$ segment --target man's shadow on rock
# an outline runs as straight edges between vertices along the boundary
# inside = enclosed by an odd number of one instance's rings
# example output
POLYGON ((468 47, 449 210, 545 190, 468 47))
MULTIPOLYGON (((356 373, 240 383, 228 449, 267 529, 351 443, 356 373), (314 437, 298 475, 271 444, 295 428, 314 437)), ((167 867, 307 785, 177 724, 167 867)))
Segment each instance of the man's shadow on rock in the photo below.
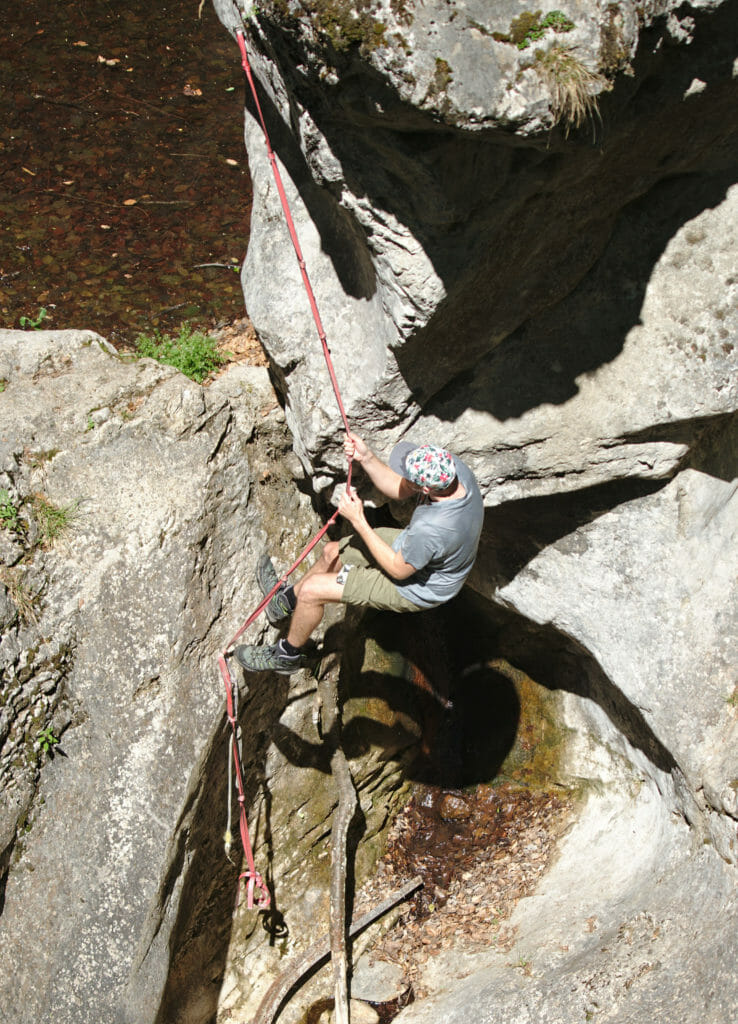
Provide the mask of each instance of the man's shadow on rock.
MULTIPOLYGON (((418 613, 401 615, 388 612, 348 612, 346 622, 326 631, 324 651, 342 650, 340 690, 344 715, 341 742, 348 759, 357 759, 376 749, 381 762, 394 761, 408 780, 449 788, 489 781, 497 772, 515 742, 521 709, 515 688, 507 678, 488 666, 477 666, 472 677, 460 680, 466 666, 463 644, 450 608, 442 607, 418 613)), ((325 743, 310 742, 279 721, 273 727, 272 740, 289 763, 330 773, 330 752, 325 743)))

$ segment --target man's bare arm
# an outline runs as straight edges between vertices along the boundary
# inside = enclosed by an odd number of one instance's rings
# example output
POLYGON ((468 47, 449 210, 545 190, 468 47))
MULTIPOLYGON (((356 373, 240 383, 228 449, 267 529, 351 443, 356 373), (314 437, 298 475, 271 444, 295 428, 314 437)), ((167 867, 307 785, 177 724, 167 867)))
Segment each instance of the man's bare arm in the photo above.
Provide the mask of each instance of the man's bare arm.
POLYGON ((366 546, 371 556, 379 567, 389 576, 397 581, 407 579, 417 571, 415 567, 405 561, 400 552, 397 552, 378 535, 366 520, 361 500, 352 491, 351 495, 344 494, 339 502, 338 509, 339 513, 349 521, 366 546))
POLYGON ((388 498, 404 500, 417 493, 417 489, 406 479, 393 470, 373 453, 361 438, 351 432, 346 437, 344 445, 347 457, 351 457, 360 464, 376 488, 388 498))

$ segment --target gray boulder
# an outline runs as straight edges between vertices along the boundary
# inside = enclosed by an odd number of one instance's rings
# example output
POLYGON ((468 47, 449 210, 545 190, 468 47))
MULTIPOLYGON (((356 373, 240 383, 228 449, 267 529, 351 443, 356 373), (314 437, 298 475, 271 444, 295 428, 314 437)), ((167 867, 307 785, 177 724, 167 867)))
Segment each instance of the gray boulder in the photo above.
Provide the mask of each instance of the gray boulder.
MULTIPOLYGON (((606 8, 584 2, 564 11, 575 27, 566 34, 548 29, 525 50, 497 38, 520 12, 516 4, 461 8, 451 17, 445 4, 402 5, 403 31, 385 5, 365 7, 349 43, 347 23, 266 3, 249 22, 247 34, 267 120, 352 422, 386 448, 412 427, 478 459, 494 459, 496 474, 480 473, 487 488, 494 481, 512 497, 574 488, 617 476, 665 476, 705 417, 735 407, 725 388, 735 376, 733 273, 736 138, 732 2, 701 7, 680 21, 671 4, 606 8), (528 64, 558 45, 600 76, 587 87, 600 106, 588 125, 567 132, 565 119, 554 126, 550 87, 528 64), (444 91, 428 94, 428 76, 438 60, 452 68, 444 91), (377 22, 376 38, 360 35, 377 22)), ((271 355, 298 454, 328 487, 341 467, 337 414, 259 128, 248 106, 246 140, 254 186, 254 210, 243 278, 247 306, 271 355)), ((232 31, 236 28, 235 5, 216 2, 217 11, 232 31)))

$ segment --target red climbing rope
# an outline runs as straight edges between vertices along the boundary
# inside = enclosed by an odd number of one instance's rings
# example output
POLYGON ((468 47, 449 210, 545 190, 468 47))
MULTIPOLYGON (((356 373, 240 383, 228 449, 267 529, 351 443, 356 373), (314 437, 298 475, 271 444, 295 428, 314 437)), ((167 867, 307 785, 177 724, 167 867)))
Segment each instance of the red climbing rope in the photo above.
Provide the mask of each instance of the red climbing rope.
POLYGON ((272 149, 268 132, 249 63, 243 32, 238 31, 237 38, 242 57, 242 65, 251 89, 263 132, 268 156, 293 245, 300 269, 318 334, 320 340, 337 403, 346 431, 349 432, 349 424, 346 416, 321 319, 306 267, 284 188, 276 157, 272 149))
MULTIPOLYGON (((270 894, 260 874, 256 871, 245 806, 245 795, 241 758, 238 741, 238 723, 235 709, 233 680, 227 663, 228 653, 237 640, 258 617, 277 591, 313 549, 336 520, 338 514, 336 511, 306 546, 292 565, 262 600, 219 655, 218 661, 226 692, 227 715, 232 731, 232 754, 238 792, 240 834, 248 869, 239 875, 239 893, 242 879, 246 890, 248 908, 267 909, 270 904, 270 894)), ((308 298, 341 417, 346 431, 350 430, 324 330, 284 188, 276 157, 273 151, 248 59, 243 32, 237 31, 237 38, 242 58, 242 65, 252 93, 264 136, 269 160, 308 298)), ((346 488, 350 491, 352 462, 349 458, 346 488)))

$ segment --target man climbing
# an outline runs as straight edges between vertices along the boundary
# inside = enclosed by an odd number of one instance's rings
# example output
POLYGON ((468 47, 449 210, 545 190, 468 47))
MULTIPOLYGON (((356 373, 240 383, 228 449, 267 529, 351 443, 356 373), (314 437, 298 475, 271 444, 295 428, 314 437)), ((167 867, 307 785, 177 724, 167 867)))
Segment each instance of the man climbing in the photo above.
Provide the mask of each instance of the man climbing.
MULTIPOLYGON (((394 447, 388 465, 380 460, 356 434, 347 434, 344 446, 347 456, 360 464, 376 488, 388 498, 418 500, 407 528, 372 528, 366 519, 363 504, 354 491, 342 495, 337 510, 353 526, 353 535, 326 543, 316 564, 294 585, 282 584, 265 610, 270 623, 278 627, 291 617, 288 634, 272 646, 238 646, 234 653, 238 662, 249 671, 274 671, 287 675, 305 666, 304 647, 323 616, 325 605, 331 602, 402 612, 419 611, 442 604, 458 593, 474 564, 483 522, 483 501, 473 473, 461 460, 440 447, 402 442, 394 447)), ((277 575, 268 556, 261 559, 256 573, 262 593, 268 593, 277 582, 277 575)))

